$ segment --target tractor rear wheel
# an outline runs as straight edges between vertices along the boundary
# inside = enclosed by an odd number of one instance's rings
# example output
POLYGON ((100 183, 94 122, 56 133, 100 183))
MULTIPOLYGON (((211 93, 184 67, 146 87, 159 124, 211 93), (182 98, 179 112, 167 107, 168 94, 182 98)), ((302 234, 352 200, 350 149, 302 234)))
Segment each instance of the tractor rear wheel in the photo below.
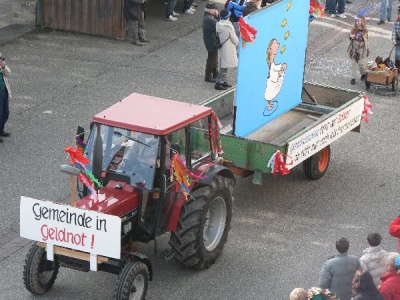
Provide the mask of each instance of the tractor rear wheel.
POLYGON ((232 179, 216 175, 210 186, 202 187, 192 192, 190 197, 182 208, 177 230, 171 233, 170 241, 169 242, 174 251, 174 258, 180 264, 186 267, 192 267, 198 269, 205 269, 215 262, 221 253, 226 242, 231 223, 233 199, 232 195, 233 189, 233 183, 232 179))
POLYGON ((113 299, 118 300, 144 300, 146 296, 148 287, 149 273, 147 266, 143 262, 137 261, 136 262, 128 261, 123 268, 120 273, 116 282, 113 295, 113 299))
POLYGON ((330 156, 331 152, 330 147, 329 145, 310 157, 303 162, 303 170, 308 179, 314 180, 317 180, 323 177, 328 168, 330 160, 330 156))
POLYGON ((36 295, 42 295, 46 293, 53 285, 56 279, 59 269, 59 265, 57 261, 51 261, 47 260, 46 256, 46 252, 44 248, 40 247, 35 243, 30 249, 26 257, 25 262, 23 273, 23 279, 26 289, 32 293, 36 295))

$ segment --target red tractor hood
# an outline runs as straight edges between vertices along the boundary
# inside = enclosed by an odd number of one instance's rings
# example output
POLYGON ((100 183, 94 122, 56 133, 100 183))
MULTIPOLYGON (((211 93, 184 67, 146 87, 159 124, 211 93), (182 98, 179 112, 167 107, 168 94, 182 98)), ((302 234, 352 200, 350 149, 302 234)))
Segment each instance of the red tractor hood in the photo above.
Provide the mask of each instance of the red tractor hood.
POLYGON ((121 217, 125 215, 132 210, 137 209, 138 205, 138 201, 139 195, 138 191, 133 187, 126 183, 122 182, 110 181, 105 188, 101 188, 98 192, 98 200, 96 201, 93 200, 93 196, 89 194, 89 195, 83 198, 76 202, 76 207, 95 211, 107 214, 121 217))

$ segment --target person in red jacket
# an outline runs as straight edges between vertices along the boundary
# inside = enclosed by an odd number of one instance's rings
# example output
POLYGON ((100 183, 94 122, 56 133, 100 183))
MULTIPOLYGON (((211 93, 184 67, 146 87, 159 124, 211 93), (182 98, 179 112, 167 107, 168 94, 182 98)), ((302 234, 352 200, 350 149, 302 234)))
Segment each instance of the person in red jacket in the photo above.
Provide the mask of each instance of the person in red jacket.
POLYGON ((399 239, 398 250, 400 253, 400 215, 394 219, 393 220, 390 224, 389 227, 389 233, 390 235, 399 239))
POLYGON ((381 281, 379 288, 379 290, 384 298, 384 300, 400 300, 400 254, 395 252, 389 252, 386 259, 386 264, 387 272, 380 277, 381 281))

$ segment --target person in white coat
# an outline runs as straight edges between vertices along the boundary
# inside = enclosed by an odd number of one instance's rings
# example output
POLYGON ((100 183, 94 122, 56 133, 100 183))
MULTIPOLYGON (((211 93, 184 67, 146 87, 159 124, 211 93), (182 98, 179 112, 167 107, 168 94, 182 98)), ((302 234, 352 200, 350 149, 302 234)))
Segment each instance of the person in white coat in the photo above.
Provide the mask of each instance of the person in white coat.
POLYGON ((378 287, 380 283, 380 276, 386 272, 385 261, 387 253, 380 245, 382 237, 379 233, 370 233, 367 237, 367 242, 370 247, 363 250, 363 254, 360 259, 360 263, 363 270, 369 271, 373 279, 375 286, 378 287))
POLYGON ((226 78, 227 74, 229 68, 234 68, 238 66, 237 48, 239 43, 239 40, 235 32, 234 28, 232 24, 229 20, 230 14, 232 13, 225 9, 220 11, 220 19, 216 25, 216 32, 219 38, 220 42, 222 46, 218 50, 219 63, 220 69, 216 80, 215 89, 220 90, 225 90, 232 86, 226 82, 226 78))

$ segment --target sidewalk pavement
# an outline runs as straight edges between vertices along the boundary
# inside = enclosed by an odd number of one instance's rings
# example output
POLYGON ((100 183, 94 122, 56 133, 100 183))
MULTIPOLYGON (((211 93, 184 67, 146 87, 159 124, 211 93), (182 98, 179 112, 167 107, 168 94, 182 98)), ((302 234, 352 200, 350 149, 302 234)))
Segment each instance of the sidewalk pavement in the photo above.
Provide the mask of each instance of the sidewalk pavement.
POLYGON ((11 24, 4 27, 0 28, 0 45, 4 45, 11 42, 19 37, 36 29, 37 28, 33 25, 32 25, 11 24))

